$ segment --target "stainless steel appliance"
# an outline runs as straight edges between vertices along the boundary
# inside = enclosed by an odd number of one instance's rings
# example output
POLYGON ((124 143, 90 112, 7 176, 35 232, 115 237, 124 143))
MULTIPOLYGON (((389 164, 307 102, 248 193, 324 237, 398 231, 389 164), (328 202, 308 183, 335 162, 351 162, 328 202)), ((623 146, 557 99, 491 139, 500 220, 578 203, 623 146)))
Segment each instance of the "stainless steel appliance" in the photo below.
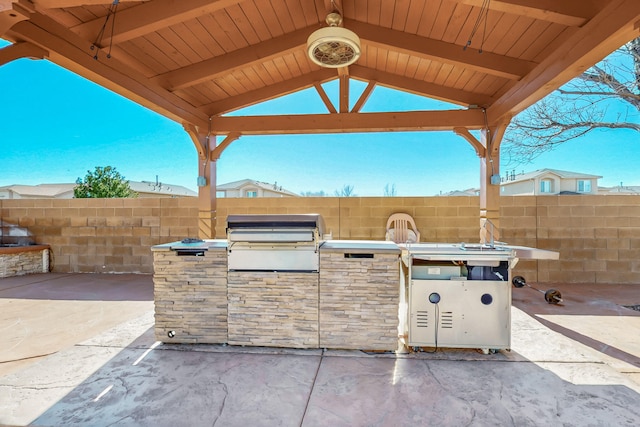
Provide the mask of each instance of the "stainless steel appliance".
POLYGON ((321 215, 315 214, 282 214, 278 215, 229 215, 227 219, 228 271, 319 271, 319 248, 324 231, 324 221, 321 215))
POLYGON ((516 261, 515 251, 508 248, 490 247, 481 245, 445 244, 419 244, 406 245, 403 258, 407 273, 408 300, 406 329, 408 346, 421 347, 479 348, 485 351, 511 348, 511 293, 510 272, 516 261))

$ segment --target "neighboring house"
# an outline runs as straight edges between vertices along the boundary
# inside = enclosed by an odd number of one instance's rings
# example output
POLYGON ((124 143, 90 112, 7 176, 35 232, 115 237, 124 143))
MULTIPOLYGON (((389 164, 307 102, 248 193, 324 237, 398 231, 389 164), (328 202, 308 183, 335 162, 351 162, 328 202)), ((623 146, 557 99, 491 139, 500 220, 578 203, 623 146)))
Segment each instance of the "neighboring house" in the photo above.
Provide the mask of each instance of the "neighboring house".
POLYGON ((44 198, 63 199, 68 199, 73 198, 73 189, 76 185, 74 184, 59 183, 61 184, 49 184, 27 185, 13 185, 0 187, 0 199, 40 199, 44 198))
POLYGON ((589 194, 593 195, 598 194, 598 181, 602 176, 551 169, 541 169, 533 172, 507 175, 503 180, 501 184, 501 195, 547 195, 570 194, 589 194))
MULTIPOLYGON (((60 183, 58 184, 18 185, 13 185, 0 187, 0 199, 40 199, 44 198, 67 199, 73 198, 74 194, 73 190, 76 185, 75 183, 60 183)), ((182 186, 146 181, 139 182, 135 181, 129 181, 130 188, 137 193, 139 198, 162 197, 168 198, 177 197, 197 197, 198 193, 182 186)))
POLYGON ((263 197, 300 197, 299 195, 285 189, 281 186, 278 186, 277 183, 272 184, 249 179, 246 179, 219 185, 216 187, 217 193, 217 197, 224 198, 240 198, 244 197, 248 198, 263 197))
POLYGON ((598 194, 611 195, 640 195, 640 186, 625 186, 619 185, 621 186, 609 187, 598 187, 598 194))
POLYGON ((469 188, 471 189, 461 190, 456 190, 445 193, 441 193, 436 196, 439 196, 447 197, 452 196, 479 196, 480 194, 480 190, 476 188, 469 188))

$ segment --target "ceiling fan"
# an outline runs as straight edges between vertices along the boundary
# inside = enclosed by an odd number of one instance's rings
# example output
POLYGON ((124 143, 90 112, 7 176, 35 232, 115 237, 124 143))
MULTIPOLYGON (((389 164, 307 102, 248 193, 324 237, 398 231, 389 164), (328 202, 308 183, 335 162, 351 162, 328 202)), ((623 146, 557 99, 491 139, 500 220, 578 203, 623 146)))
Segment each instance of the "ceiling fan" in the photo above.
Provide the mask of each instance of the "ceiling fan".
POLYGON ((307 43, 307 51, 308 55, 313 62, 322 67, 331 68, 338 68, 347 66, 356 62, 359 58, 361 53, 360 44, 360 39, 354 32, 342 27, 342 16, 337 12, 330 12, 326 18, 326 23, 330 26, 314 31, 309 37, 307 43))

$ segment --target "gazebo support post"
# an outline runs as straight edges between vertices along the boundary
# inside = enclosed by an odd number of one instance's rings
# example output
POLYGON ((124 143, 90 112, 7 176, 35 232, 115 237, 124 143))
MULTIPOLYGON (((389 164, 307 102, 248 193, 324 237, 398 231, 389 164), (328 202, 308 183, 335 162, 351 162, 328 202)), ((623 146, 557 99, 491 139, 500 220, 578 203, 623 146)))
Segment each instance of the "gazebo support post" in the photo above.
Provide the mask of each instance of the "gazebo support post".
POLYGON ((481 144, 487 148, 485 151, 484 156, 480 157, 480 244, 487 244, 499 239, 500 235, 500 217, 499 213, 500 205, 500 172, 499 161, 500 163, 499 149, 495 152, 491 146, 491 131, 484 128, 481 132, 481 144))
POLYGON ((500 192, 501 188, 500 167, 500 146, 505 132, 510 122, 511 117, 506 117, 495 125, 485 128, 481 130, 481 144, 486 148, 482 156, 480 156, 480 243, 485 244, 492 244, 496 241, 499 241, 501 236, 500 229, 500 192))
POLYGON ((475 150, 480 160, 480 244, 490 244, 500 239, 500 161, 500 145, 507 127, 510 121, 510 117, 501 121, 496 126, 489 126, 482 129, 480 141, 464 127, 457 127, 453 129, 455 133, 469 142, 475 150))
MULTIPOLYGON (((212 136, 207 133, 201 131, 195 126, 188 124, 183 124, 184 128, 191 138, 196 148, 198 156, 198 237, 202 239, 211 239, 216 237, 217 213, 216 184, 216 164, 215 160, 211 160, 211 152, 210 143, 212 136)), ((215 149, 215 138, 213 138, 214 144, 215 149)))

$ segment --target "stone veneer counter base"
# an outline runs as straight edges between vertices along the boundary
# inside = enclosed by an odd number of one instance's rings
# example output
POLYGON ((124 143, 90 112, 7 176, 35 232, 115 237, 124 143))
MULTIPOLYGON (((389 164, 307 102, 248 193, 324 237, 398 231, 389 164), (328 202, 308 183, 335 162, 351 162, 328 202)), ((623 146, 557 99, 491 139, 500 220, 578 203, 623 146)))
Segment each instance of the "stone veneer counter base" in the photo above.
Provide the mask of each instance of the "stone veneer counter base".
POLYGON ((320 316, 319 320, 320 340, 320 347, 369 350, 396 350, 398 345, 398 330, 400 249, 392 242, 354 241, 327 241, 320 249, 320 316))
POLYGON ((227 259, 226 244, 219 242, 206 242, 200 255, 180 255, 170 244, 153 247, 154 264, 155 335, 157 340, 167 343, 224 343, 228 342, 227 325, 227 259))
POLYGON ((228 276, 228 312, 229 344, 240 345, 305 348, 318 348, 318 273, 308 272, 270 272, 262 271, 240 272, 229 271, 228 276))
POLYGON ((4 246, 0 247, 0 278, 10 277, 36 273, 49 273, 49 261, 50 245, 39 245, 11 246, 4 246))
POLYGON ((233 345, 374 350, 396 350, 398 345, 399 271, 400 248, 392 242, 366 241, 325 241, 320 248, 320 272, 227 271, 227 240, 211 240, 187 245, 177 242, 153 247, 154 264, 155 334, 157 340, 167 343, 227 343, 233 345))

